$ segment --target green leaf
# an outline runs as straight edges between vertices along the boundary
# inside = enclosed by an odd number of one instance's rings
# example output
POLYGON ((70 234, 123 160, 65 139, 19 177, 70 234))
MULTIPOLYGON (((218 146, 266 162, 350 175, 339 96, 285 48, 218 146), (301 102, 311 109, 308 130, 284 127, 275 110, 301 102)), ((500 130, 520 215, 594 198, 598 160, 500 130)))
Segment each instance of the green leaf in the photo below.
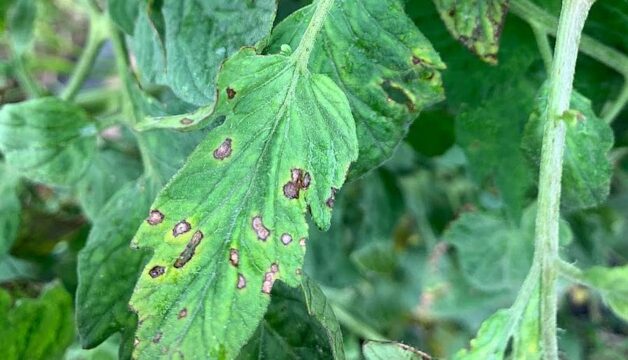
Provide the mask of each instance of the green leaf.
POLYGON ((140 228, 133 242, 137 247, 154 249, 154 253, 141 275, 130 303, 140 316, 135 355, 142 359, 161 356, 163 351, 184 356, 233 357, 256 328, 270 301, 269 293, 274 280, 280 279, 292 286, 298 284, 307 230, 304 214, 309 209, 316 224, 323 229, 329 226, 335 190, 340 188, 349 165, 357 156, 357 140, 348 102, 340 89, 326 76, 310 73, 298 66, 295 58, 284 54, 264 56, 256 55, 253 49, 247 48, 237 53, 224 64, 217 83, 220 95, 219 110, 226 115, 225 123, 210 133, 156 199, 148 219, 140 228))
POLYGON ((5 167, 3 163, 0 163, 0 248, 0 258, 7 254, 14 242, 16 237, 20 221, 21 205, 18 195, 19 178, 5 167))
POLYGON ((587 284, 597 289, 601 294, 603 299, 616 314, 625 321, 628 321, 628 266, 610 268, 598 267, 591 268, 583 272, 583 278, 587 284))
POLYGON ((0 336, 3 345, 0 349, 0 358, 5 359, 60 359, 66 347, 70 345, 73 339, 72 300, 70 294, 59 284, 46 287, 40 297, 35 299, 19 298, 12 304, 11 296, 4 289, 0 289, 0 328, 0 336))
MULTIPOLYGON (((590 101, 578 93, 573 91, 570 107, 571 111, 562 116, 567 124, 562 183, 561 205, 568 209, 579 209, 593 207, 604 202, 609 193, 612 168, 609 158, 609 152, 613 145, 613 132, 609 125, 597 116, 592 110, 590 101)), ((537 106, 526 125, 522 146, 531 163, 538 169, 540 159, 543 130, 546 119, 547 85, 541 89, 537 102, 537 106)))
POLYGON ((512 355, 513 360, 541 360, 541 335, 540 312, 540 287, 537 287, 529 300, 522 318, 519 325, 519 330, 514 334, 512 346, 513 346, 512 355))
POLYGON ((220 64, 241 47, 253 45, 269 34, 275 16, 277 4, 276 0, 236 1, 223 0, 215 1, 187 0, 164 0, 141 8, 134 31, 133 48, 141 76, 148 81, 169 86, 177 96, 186 101, 198 105, 214 103, 216 95, 215 80, 220 64), (156 18, 161 20, 163 24, 159 23, 156 18))
POLYGON ((35 21, 37 16, 37 2, 32 0, 16 0, 8 12, 8 17, 7 21, 9 38, 15 55, 21 55, 27 51, 31 46, 33 37, 35 21))
POLYGON ((455 355, 454 360, 492 360, 503 359, 503 355, 510 338, 510 332, 508 328, 512 321, 512 309, 504 309, 498 311, 485 321, 482 324, 475 338, 470 343, 471 346, 469 350, 463 349, 455 355))
POLYGON ((482 60, 492 64, 496 64, 500 37, 508 9, 508 0, 433 0, 442 19, 450 33, 466 47, 474 53, 478 55, 482 60))
POLYGON ((104 150, 96 153, 85 175, 77 185, 77 195, 83 211, 87 217, 93 220, 97 218, 99 213, 111 197, 130 181, 137 178, 140 174, 141 165, 137 160, 115 150, 104 150))
POLYGON ((84 175, 96 150, 96 126, 82 109, 72 104, 53 97, 36 99, 16 104, 5 104, 0 111, 0 150, 4 153, 6 164, 26 177, 34 181, 59 185, 69 185, 74 183, 84 175))
POLYGON ((129 311, 128 304, 135 283, 146 257, 142 252, 133 251, 129 246, 131 239, 148 212, 157 190, 151 182, 142 178, 137 181, 126 185, 117 192, 93 220, 94 222, 85 246, 79 253, 78 262, 78 283, 76 303, 77 326, 82 346, 88 348, 94 347, 102 342, 113 333, 134 323, 134 314, 129 311))
MULTIPOLYGON (((495 291, 507 289, 515 290, 520 286, 530 267, 534 250, 534 227, 536 211, 536 206, 530 206, 524 212, 520 226, 513 225, 503 215, 489 212, 471 212, 463 214, 445 233, 444 239, 456 247, 459 261, 463 272, 467 278, 476 288, 488 291, 495 291)), ((571 241, 571 232, 567 223, 562 220, 560 228, 561 243, 565 244, 571 241)))
MULTIPOLYGON (((444 65, 430 43, 405 14, 402 2, 397 0, 348 0, 336 1, 314 46, 309 68, 314 72, 325 74, 332 78, 348 97, 356 124, 360 150, 359 161, 351 167, 350 178, 354 178, 377 166, 390 157, 407 132, 409 126, 421 110, 443 99, 443 89, 439 70, 443 69, 444 65)), ((270 51, 278 51, 283 44, 288 44, 294 48, 300 39, 313 12, 313 6, 308 6, 294 13, 279 24, 273 31, 270 51)))
POLYGON ((0 283, 9 282, 9 281, 27 279, 36 279, 39 272, 38 266, 33 263, 16 258, 9 255, 0 256, 0 283))
POLYGON ((368 341, 363 346, 363 353, 366 360, 386 360, 390 359, 409 360, 427 360, 432 358, 429 355, 402 343, 392 342, 368 341))
POLYGON ((340 328, 332 309, 325 296, 315 282, 304 276, 301 286, 297 288, 291 288, 282 282, 278 282, 273 288, 271 295, 271 302, 264 318, 249 342, 242 350, 237 359, 243 360, 248 359, 344 359, 343 340, 340 328))
POLYGON ((136 20, 139 14, 140 6, 145 1, 135 0, 107 0, 109 17, 126 33, 132 35, 134 30, 136 20))

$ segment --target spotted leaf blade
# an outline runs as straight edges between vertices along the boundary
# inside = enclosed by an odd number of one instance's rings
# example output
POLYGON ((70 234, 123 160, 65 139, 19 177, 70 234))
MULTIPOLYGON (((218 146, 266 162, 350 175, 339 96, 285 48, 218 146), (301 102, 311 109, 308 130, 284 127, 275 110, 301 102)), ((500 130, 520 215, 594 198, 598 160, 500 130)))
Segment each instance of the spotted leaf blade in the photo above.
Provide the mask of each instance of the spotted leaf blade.
POLYGON ((508 0, 433 0, 442 19, 450 33, 466 47, 474 53, 478 55, 483 61, 494 64, 497 63, 497 55, 499 47, 499 40, 508 9, 508 0))
MULTIPOLYGON (((355 178, 376 167, 389 158, 406 134, 409 127, 422 109, 442 100, 444 96, 440 72, 445 66, 430 43, 405 14, 402 2, 398 0, 346 0, 336 1, 328 16, 313 50, 310 65, 311 70, 329 76, 347 94, 356 123, 360 149, 359 160, 351 168, 350 177, 355 178)), ((294 13, 279 24, 273 31, 270 49, 275 52, 283 44, 297 45, 300 40, 314 8, 309 6, 294 13)))
POLYGON ((308 208, 315 223, 324 229, 329 226, 335 191, 342 186, 349 164, 357 158, 355 127, 347 99, 330 78, 298 69, 294 58, 285 54, 260 56, 252 49, 243 49, 226 62, 218 78, 219 99, 218 110, 226 116, 224 124, 212 132, 198 147, 184 166, 158 196, 146 221, 140 228, 133 242, 136 247, 154 249, 153 255, 143 270, 131 300, 131 305, 140 316, 134 356, 150 359, 162 356, 182 356, 186 358, 233 358, 256 328, 268 305, 273 281, 280 279, 292 287, 298 285, 308 231, 305 215, 308 208))

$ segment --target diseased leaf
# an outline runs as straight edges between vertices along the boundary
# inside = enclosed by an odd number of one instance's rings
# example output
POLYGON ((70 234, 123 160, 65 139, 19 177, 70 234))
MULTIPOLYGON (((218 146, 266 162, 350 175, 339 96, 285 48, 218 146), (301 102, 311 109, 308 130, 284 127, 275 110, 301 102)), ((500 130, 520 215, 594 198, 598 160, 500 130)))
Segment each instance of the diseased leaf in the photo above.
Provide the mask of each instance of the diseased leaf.
MULTIPOLYGON (((613 145, 613 132, 609 125, 601 119, 592 111, 590 101, 578 93, 573 91, 570 106, 571 111, 563 115, 567 128, 562 179, 562 186, 561 205, 568 209, 580 209, 592 207, 604 202, 609 193, 612 168, 609 158, 609 152, 613 145)), ((540 162, 541 147, 544 125, 547 117, 545 113, 547 101, 547 85, 541 89, 537 102, 537 106, 526 126, 522 146, 531 163, 537 169, 540 162)))
POLYGON ((16 238, 17 233, 20 221, 21 206, 18 194, 19 178, 5 167, 3 163, 0 163, 0 258, 7 254, 16 238))
POLYGON ((40 297, 35 299, 22 298, 17 300, 12 304, 11 296, 4 289, 0 289, 0 337, 2 341, 0 348, 0 358, 5 359, 30 359, 37 360, 60 359, 65 349, 73 340, 72 300, 70 294, 59 284, 46 287, 40 297))
POLYGON ((466 47, 477 55, 483 60, 492 64, 496 64, 500 37, 508 9, 508 0, 433 0, 442 19, 450 33, 466 47))
POLYGON ((323 228, 328 228, 336 189, 340 188, 349 165, 357 156, 357 140, 348 102, 340 89, 326 76, 310 73, 298 66, 294 57, 283 54, 262 56, 247 48, 237 53, 224 64, 217 82, 219 93, 219 112, 226 115, 225 123, 213 131, 197 148, 183 167, 159 195, 133 242, 137 247, 154 249, 154 255, 143 270, 130 303, 140 316, 135 357, 153 358, 165 352, 190 357, 233 357, 253 332, 267 307, 273 282, 279 278, 291 286, 298 284, 307 230, 304 214, 309 209, 316 224, 323 228))
MULTIPOLYGON (((314 72, 325 74, 332 78, 348 97, 356 124, 360 150, 359 161, 352 166, 349 177, 354 178, 377 166, 390 157, 399 143, 405 136, 409 126, 422 109, 444 99, 440 71, 444 65, 430 43, 405 14, 402 2, 397 0, 346 0, 336 1, 325 22, 319 38, 314 46, 309 68, 314 72)), ((313 12, 313 6, 308 6, 294 13, 273 29, 270 51, 278 51, 281 45, 288 44, 294 48, 298 43, 313 12)))
MULTIPOLYGON (((487 212, 472 212, 463 214, 447 231, 444 236, 445 240, 456 247, 459 261, 463 272, 467 278, 476 288, 488 291, 495 291, 507 289, 516 290, 520 286, 530 267, 534 250, 534 221, 536 214, 536 206, 530 206, 524 212, 520 226, 512 225, 503 215, 487 212)), ((568 224, 562 220, 560 229, 561 243, 569 243, 572 237, 568 224)))
POLYGON ((151 182, 142 178, 135 182, 129 183, 115 194, 93 220, 94 222, 85 246, 78 255, 78 282, 76 304, 78 333, 83 347, 92 348, 104 341, 112 334, 134 322, 135 315, 129 311, 128 304, 135 283, 146 257, 143 253, 132 250, 128 244, 147 213, 158 189, 151 182))
POLYGON ((428 360, 432 358, 429 355, 402 343, 392 342, 368 341, 363 346, 363 353, 366 360, 386 360, 390 359, 409 360, 428 360))
POLYGON ((213 1, 189 0, 164 0, 141 8, 134 31, 133 46, 141 76, 149 81, 169 86, 177 96, 186 101, 198 105, 213 104, 216 96, 215 80, 220 64, 241 47, 253 45, 269 34, 275 16, 277 4, 276 0, 236 1, 225 0, 213 1))
POLYGON ((140 174, 141 165, 137 160, 114 150, 105 150, 96 153, 89 167, 84 176, 77 185, 77 195, 83 211, 90 219, 96 219, 99 213, 111 197, 130 181, 137 178, 140 174))
POLYGON ((242 350, 237 359, 241 360, 250 359, 344 359, 343 341, 341 331, 332 309, 323 293, 313 281, 304 275, 301 286, 297 288, 292 288, 280 281, 273 288, 271 295, 271 302, 264 318, 246 346, 242 350))
POLYGON ((583 272, 583 279, 590 285, 599 290, 604 300, 617 316, 628 322, 628 266, 610 268, 598 267, 590 268, 583 272))
POLYGON ((53 97, 36 99, 15 104, 5 104, 0 111, 0 150, 4 153, 6 164, 31 180, 49 184, 64 185, 69 185, 74 183, 84 175, 96 150, 96 126, 82 109, 72 104, 53 97))

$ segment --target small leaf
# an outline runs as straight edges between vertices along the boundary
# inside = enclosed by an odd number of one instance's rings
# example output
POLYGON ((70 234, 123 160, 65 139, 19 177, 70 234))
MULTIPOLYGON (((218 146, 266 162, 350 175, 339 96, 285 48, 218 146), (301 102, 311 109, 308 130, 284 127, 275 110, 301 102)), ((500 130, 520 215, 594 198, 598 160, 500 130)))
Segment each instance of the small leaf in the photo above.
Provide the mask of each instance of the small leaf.
POLYGON ((148 359, 163 355, 163 351, 184 356, 233 357, 253 332, 268 306, 273 281, 280 279, 292 286, 297 285, 308 232, 304 214, 309 209, 316 224, 322 228, 328 228, 336 189, 340 188, 349 165, 357 156, 357 140, 348 102, 340 89, 326 76, 309 73, 298 67, 294 58, 283 55, 260 56, 247 47, 237 53, 224 64, 218 79, 219 112, 226 115, 225 123, 213 131, 190 156, 184 166, 158 196, 147 219, 140 228, 133 242, 137 247, 154 249, 154 254, 144 269, 131 299, 131 304, 140 316, 135 356, 148 359))
POLYGON ((591 268, 583 272, 583 278, 586 283, 599 290, 604 300, 617 316, 628 322, 628 266, 610 268, 598 267, 591 268))
POLYGON ((482 60, 492 64, 496 64, 500 37, 508 9, 508 0, 433 0, 436 6, 442 19, 450 33, 466 47, 474 53, 478 55, 482 60))
MULTIPOLYGON (((462 271, 470 282, 479 289, 490 291, 509 289, 514 290, 520 286, 531 265, 534 248, 534 221, 537 208, 533 205, 525 209, 520 226, 512 225, 503 215, 487 212, 476 212, 466 213, 453 223, 444 236, 446 241, 455 246, 462 271)), ((572 236, 569 226, 564 220, 560 222, 560 240, 563 245, 571 241, 572 236)))
MULTIPOLYGON (((329 75, 347 95, 356 123, 360 149, 359 161, 351 167, 350 179, 359 176, 388 159, 406 134, 409 126, 421 110, 443 99, 443 89, 439 71, 445 67, 430 43, 405 14, 402 2, 397 0, 347 0, 336 1, 325 23, 313 50, 310 65, 311 71, 329 75)), ((301 38, 313 11, 313 6, 307 6, 288 17, 273 30, 270 52, 279 51, 282 44, 288 44, 295 48, 301 38)))
POLYGON ((144 179, 135 182, 129 183, 117 192, 93 220, 93 225, 85 246, 79 253, 78 262, 78 282, 76 304, 77 326, 82 346, 86 348, 94 347, 102 342, 113 333, 133 322, 134 313, 130 312, 127 305, 146 255, 132 250, 129 245, 131 239, 148 212, 157 190, 154 185, 144 179))
POLYGON ((408 360, 427 360, 432 359, 429 355, 404 344, 393 342, 367 341, 363 346, 363 353, 366 360, 387 360, 391 359, 408 360))
POLYGON ((3 163, 0 163, 0 251, 0 258, 7 254, 15 240, 20 222, 21 204, 18 195, 19 178, 5 167, 3 163))
POLYGON ((96 127, 83 110, 75 105, 55 98, 50 97, 36 99, 16 104, 5 104, 0 111, 0 150, 4 153, 6 164, 31 180, 56 185, 69 185, 74 183, 82 177, 86 171, 96 150, 96 127))
POLYGON ((169 86, 177 96, 186 101, 198 105, 205 105, 215 102, 216 90, 214 84, 220 64, 241 47, 253 45, 269 34, 275 16, 277 2, 274 0, 238 1, 164 0, 160 5, 158 13, 154 7, 146 6, 141 9, 134 31, 133 46, 141 76, 149 81, 169 86), (159 18, 164 23, 155 22, 155 17, 159 18))
POLYGON ((128 182, 137 178, 140 174, 141 165, 136 159, 126 156, 122 153, 114 150, 105 150, 96 153, 85 175, 77 185, 77 195, 83 211, 87 217, 93 220, 97 218, 98 214, 110 198, 124 186, 128 182))
MULTIPOLYGON (((562 186, 561 205, 568 209, 582 209, 596 206, 604 202, 609 193, 612 168, 609 158, 609 152, 613 145, 613 132, 608 124, 594 114, 590 101, 578 93, 573 91, 570 108, 575 111, 567 112, 567 128, 562 180, 562 186)), ((536 110, 532 114, 526 126, 523 140, 522 147, 534 167, 539 168, 543 130, 546 119, 547 85, 541 89, 537 102, 536 110)))
POLYGON ((11 297, 4 289, 0 289, 0 336, 3 344, 0 348, 0 358, 5 359, 31 359, 35 360, 60 359, 65 350, 71 343, 74 336, 72 310, 72 300, 70 294, 59 284, 46 287, 40 297, 35 299, 24 298, 15 300, 12 306, 11 297))
POLYGON ((454 360, 473 360, 502 359, 510 336, 509 326, 512 321, 512 310, 502 310, 498 311, 482 323, 475 338, 470 343, 470 349, 463 349, 455 355, 454 360))
POLYGON ((242 350, 237 359, 299 359, 303 358, 314 359, 344 359, 343 340, 341 331, 332 309, 325 296, 317 285, 307 277, 303 277, 302 285, 297 288, 291 288, 282 282, 278 282, 273 288, 271 295, 271 302, 264 318, 246 346, 242 350))

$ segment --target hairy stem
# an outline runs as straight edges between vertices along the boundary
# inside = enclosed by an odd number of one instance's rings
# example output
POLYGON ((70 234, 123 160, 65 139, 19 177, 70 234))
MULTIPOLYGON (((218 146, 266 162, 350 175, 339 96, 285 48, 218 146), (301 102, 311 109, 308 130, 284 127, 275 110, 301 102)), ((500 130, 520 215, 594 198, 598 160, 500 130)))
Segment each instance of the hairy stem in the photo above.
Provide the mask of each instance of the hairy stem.
POLYGON ((315 43, 316 38, 321 29, 329 11, 334 4, 334 0, 318 0, 316 3, 316 8, 299 44, 294 53, 294 57, 296 60, 298 65, 302 71, 306 72, 310 56, 315 43))
POLYGON ((556 333, 557 292, 556 285, 559 237, 561 180, 566 131, 566 125, 561 116, 569 109, 579 43, 584 23, 593 0, 563 0, 562 8, 557 33, 557 38, 549 82, 549 91, 542 147, 539 184, 538 207, 535 232, 537 258, 541 265, 541 328, 543 356, 546 360, 558 360, 556 333))
POLYGON ((59 97, 65 100, 73 100, 90 72, 98 54, 107 37, 107 26, 105 16, 90 10, 90 27, 87 42, 79 60, 73 72, 67 85, 59 97))

